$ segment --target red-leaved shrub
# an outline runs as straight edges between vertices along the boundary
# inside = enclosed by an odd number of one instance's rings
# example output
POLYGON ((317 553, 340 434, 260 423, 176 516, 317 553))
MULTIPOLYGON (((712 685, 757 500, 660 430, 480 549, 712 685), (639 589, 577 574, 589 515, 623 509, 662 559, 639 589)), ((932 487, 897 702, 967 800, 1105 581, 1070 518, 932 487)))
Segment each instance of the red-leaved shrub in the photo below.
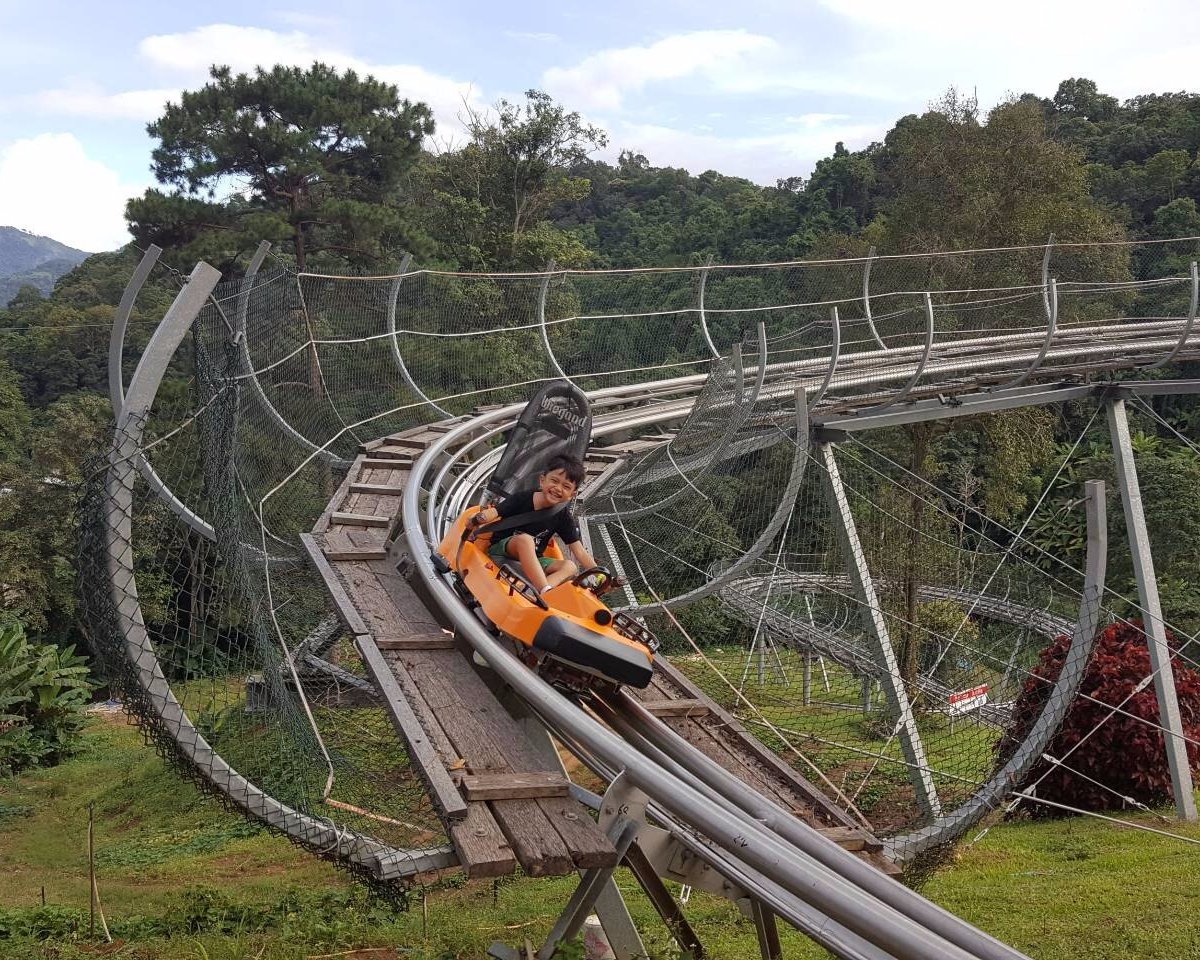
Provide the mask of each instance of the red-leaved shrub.
MULTIPOLYGON (((1078 694, 1061 726, 1044 753, 1064 761, 1065 768, 1038 760, 1022 786, 1037 784, 1035 796, 1085 810, 1104 810, 1123 806, 1120 796, 1128 796, 1150 806, 1169 803, 1172 798, 1170 774, 1159 724, 1158 702, 1153 682, 1129 698, 1135 687, 1152 673, 1150 657, 1140 621, 1112 623, 1098 635, 1078 694), (1121 712, 1111 712, 1119 704, 1121 712)), ((1062 635, 1041 652, 1039 661, 1014 705, 1014 721, 1008 735, 998 744, 999 764, 1003 764, 1034 725, 1063 666, 1071 639, 1062 635)), ((1200 741, 1200 674, 1172 656, 1172 664, 1184 733, 1190 740, 1200 741)), ((1064 816, 1067 812, 1035 802, 1025 806, 1030 814, 1043 817, 1064 816)), ((1187 743, 1187 755, 1193 771, 1200 767, 1200 745, 1187 743)), ((1168 643, 1174 653, 1179 645, 1168 631, 1168 643)))

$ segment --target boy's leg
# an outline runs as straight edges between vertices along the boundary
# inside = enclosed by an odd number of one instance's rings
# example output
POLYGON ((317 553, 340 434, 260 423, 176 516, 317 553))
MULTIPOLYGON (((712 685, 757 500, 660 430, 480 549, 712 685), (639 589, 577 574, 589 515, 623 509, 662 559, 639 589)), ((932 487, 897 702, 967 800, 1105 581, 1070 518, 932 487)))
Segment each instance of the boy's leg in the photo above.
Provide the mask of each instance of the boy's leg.
POLYGON ((566 559, 553 561, 546 569, 548 583, 552 588, 574 577, 578 569, 574 562, 566 559))
POLYGON ((547 578, 536 552, 536 545, 533 537, 527 534, 516 534, 508 539, 506 549, 508 556, 519 560, 523 571, 526 577, 540 593, 547 588, 547 578))

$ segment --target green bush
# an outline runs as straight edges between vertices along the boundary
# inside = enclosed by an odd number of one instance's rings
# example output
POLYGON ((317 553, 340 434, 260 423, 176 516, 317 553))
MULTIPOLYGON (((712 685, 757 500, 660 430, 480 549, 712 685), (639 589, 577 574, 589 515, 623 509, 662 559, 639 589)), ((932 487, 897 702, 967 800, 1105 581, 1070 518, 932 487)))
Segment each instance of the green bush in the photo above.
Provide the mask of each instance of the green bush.
POLYGON ((84 658, 75 654, 73 647, 62 648, 30 642, 20 624, 0 624, 0 776, 9 776, 31 766, 54 764, 72 752, 82 726, 91 688, 84 658))

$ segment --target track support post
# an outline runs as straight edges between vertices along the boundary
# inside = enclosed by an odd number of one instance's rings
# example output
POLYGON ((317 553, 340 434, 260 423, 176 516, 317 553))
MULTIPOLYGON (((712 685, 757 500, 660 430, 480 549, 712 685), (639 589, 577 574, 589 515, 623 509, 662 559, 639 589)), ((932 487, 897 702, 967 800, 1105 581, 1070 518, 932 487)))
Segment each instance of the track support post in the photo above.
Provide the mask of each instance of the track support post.
MULTIPOLYGON (((831 442, 818 439, 818 459, 823 467, 832 516, 854 592, 861 603, 865 632, 875 648, 882 670, 878 678, 897 724, 900 742, 920 809, 930 820, 941 816, 941 805, 932 778, 917 724, 861 544, 831 442)), ((870 689, 869 678, 864 681, 864 695, 870 689)))
MULTIPOLYGON (((618 774, 604 795, 600 809, 599 823, 613 843, 618 855, 618 863, 624 858, 633 843, 644 820, 647 797, 627 780, 623 774, 618 774)), ((616 867, 590 869, 584 871, 578 886, 536 955, 537 960, 551 960, 561 943, 577 936, 587 917, 594 909, 599 898, 612 879, 616 867)), ((525 960, 520 953, 507 945, 498 942, 491 945, 487 953, 498 960, 525 960)))
POLYGON ((1197 813, 1192 780, 1165 628, 1124 400, 1119 394, 1106 400, 1110 433, 1144 628, 1153 672, 1155 688, 1177 815, 1181 820, 1196 821, 1197 813))

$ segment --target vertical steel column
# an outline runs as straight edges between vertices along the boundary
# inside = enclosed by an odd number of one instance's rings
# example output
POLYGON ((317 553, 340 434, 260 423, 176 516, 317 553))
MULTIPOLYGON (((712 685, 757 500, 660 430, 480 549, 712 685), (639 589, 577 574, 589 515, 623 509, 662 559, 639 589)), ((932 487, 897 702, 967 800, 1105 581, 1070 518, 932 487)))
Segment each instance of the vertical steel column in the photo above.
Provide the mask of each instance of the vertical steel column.
POLYGON ((1126 412, 1123 397, 1113 396, 1107 402, 1107 412, 1125 519, 1147 643, 1154 674, 1154 684, 1177 812, 1180 819, 1194 821, 1197 817, 1193 787, 1164 624, 1126 412))
POLYGON ((920 808, 930 819, 941 816, 941 807, 925 755, 923 746, 881 608, 859 539, 831 442, 821 440, 818 444, 819 459, 825 469, 828 491, 834 520, 852 584, 863 605, 864 627, 869 638, 873 641, 882 669, 879 679, 898 724, 900 741, 920 808))
POLYGON ((750 904, 751 917, 754 923, 762 960, 782 960, 783 955, 774 914, 759 899, 751 899, 750 904))

